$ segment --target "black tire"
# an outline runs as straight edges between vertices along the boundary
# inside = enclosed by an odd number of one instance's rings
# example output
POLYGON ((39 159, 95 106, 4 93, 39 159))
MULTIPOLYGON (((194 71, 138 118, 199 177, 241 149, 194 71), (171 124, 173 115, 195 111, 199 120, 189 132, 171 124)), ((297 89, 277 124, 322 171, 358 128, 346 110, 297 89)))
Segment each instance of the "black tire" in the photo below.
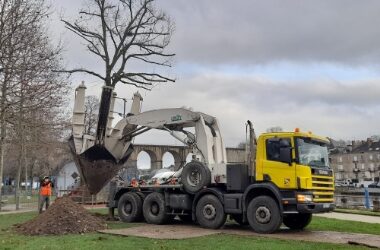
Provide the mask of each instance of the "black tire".
POLYGON ((211 181, 211 173, 209 169, 205 165, 200 162, 196 161, 192 161, 184 166, 181 176, 181 181, 183 185, 183 188, 189 193, 194 194, 200 190, 204 187, 210 185, 211 181))
POLYGON ((167 223, 170 219, 170 217, 167 213, 167 209, 165 205, 165 200, 163 194, 156 192, 154 192, 146 196, 143 203, 143 214, 145 219, 147 223, 154 224, 163 224, 167 223))
POLYGON ((276 201, 272 197, 268 196, 258 196, 250 201, 247 210, 247 218, 250 225, 253 230, 258 233, 269 234, 274 232, 278 230, 282 223, 282 218, 279 207, 276 201))
POLYGON ((123 194, 119 200, 118 205, 118 214, 121 221, 126 222, 136 222, 141 220, 142 218, 142 199, 135 193, 130 192, 123 194))
POLYGON ((217 229, 224 225, 226 220, 226 214, 224 213, 224 209, 222 204, 216 196, 212 195, 206 195, 202 197, 201 197, 196 206, 196 217, 197 221, 200 225, 201 226, 205 228, 217 229))
POLYGON ((301 230, 308 226, 312 219, 312 214, 302 213, 304 214, 291 214, 284 216, 283 221, 284 225, 291 229, 296 230, 301 230))
POLYGON ((249 221, 243 222, 243 215, 241 214, 230 214, 230 219, 232 219, 240 225, 244 226, 250 224, 247 222, 249 221))
POLYGON ((190 215, 178 215, 178 216, 182 222, 187 223, 185 224, 189 224, 193 222, 191 213, 190 215))

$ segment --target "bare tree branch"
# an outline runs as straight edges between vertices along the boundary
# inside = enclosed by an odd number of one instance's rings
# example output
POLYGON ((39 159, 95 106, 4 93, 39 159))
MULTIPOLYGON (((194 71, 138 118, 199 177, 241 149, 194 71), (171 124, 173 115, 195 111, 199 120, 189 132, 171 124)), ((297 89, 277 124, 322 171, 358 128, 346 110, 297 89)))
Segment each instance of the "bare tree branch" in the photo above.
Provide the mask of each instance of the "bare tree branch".
POLYGON ((81 17, 73 22, 62 20, 68 30, 74 33, 86 43, 86 47, 89 52, 100 58, 104 65, 104 72, 101 73, 92 71, 83 67, 62 71, 68 73, 87 73, 103 80, 107 86, 115 87, 118 82, 135 86, 141 87, 142 83, 147 84, 151 81, 156 83, 171 82, 175 80, 167 77, 163 77, 143 75, 145 78, 140 77, 140 80, 127 74, 127 62, 135 59, 147 64, 165 67, 171 67, 171 59, 175 54, 166 52, 166 49, 169 44, 171 36, 174 30, 174 26, 169 17, 164 13, 156 9, 154 5, 154 0, 143 0, 139 1, 127 0, 89 0, 90 4, 88 8, 79 11, 81 17), (132 77, 132 79, 127 79, 127 77, 132 77))

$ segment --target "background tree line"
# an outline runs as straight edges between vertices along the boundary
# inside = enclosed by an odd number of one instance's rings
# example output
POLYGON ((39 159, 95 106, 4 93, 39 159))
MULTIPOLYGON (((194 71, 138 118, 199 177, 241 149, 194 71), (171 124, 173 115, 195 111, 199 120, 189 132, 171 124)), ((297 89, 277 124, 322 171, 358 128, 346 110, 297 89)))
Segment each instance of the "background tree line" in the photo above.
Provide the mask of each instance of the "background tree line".
POLYGON ((6 176, 14 179, 16 188, 20 187, 22 181, 30 181, 32 176, 48 175, 60 159, 67 157, 67 148, 62 139, 67 128, 67 114, 64 108, 69 87, 67 78, 63 77, 59 72, 62 68, 62 46, 54 45, 48 35, 47 24, 49 20, 50 9, 45 0, 0 0, 0 181, 6 176))

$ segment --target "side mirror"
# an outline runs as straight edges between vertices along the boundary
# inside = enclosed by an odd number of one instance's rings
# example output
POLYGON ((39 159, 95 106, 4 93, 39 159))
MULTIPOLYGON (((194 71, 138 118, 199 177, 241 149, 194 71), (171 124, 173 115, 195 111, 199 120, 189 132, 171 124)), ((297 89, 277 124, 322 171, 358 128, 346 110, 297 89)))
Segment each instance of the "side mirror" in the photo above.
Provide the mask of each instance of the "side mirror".
POLYGON ((292 148, 290 147, 283 147, 281 148, 280 149, 280 160, 281 162, 288 163, 290 166, 292 163, 292 148))

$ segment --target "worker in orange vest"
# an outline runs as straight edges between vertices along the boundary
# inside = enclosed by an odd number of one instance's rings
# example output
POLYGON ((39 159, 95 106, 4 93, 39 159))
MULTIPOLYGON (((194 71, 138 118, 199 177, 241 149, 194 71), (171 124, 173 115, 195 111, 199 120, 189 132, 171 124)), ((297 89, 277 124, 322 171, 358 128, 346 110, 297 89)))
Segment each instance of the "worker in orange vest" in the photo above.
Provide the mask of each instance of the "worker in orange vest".
POLYGON ((44 210, 47 210, 49 206, 50 202, 50 198, 52 194, 53 183, 51 182, 49 177, 47 176, 45 176, 41 182, 40 185, 40 200, 39 209, 39 213, 42 213, 44 203, 46 209, 44 210))

